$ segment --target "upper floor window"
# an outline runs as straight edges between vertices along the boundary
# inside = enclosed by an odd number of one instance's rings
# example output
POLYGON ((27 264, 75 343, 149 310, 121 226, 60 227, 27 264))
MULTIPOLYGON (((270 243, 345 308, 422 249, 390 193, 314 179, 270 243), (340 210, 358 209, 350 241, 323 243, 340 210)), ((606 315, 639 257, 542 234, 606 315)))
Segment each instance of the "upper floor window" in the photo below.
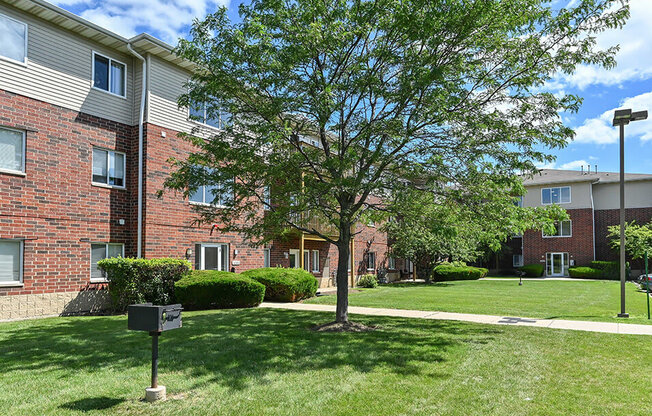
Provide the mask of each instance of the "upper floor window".
POLYGON ((0 127, 0 171, 5 171, 13 173, 24 173, 25 143, 25 133, 22 131, 0 127))
POLYGON ((271 206, 271 194, 270 185, 269 187, 268 185, 264 187, 263 194, 264 208, 265 210, 269 210, 271 206))
POLYGON ((111 58, 105 57, 93 51, 93 87, 103 90, 122 97, 126 97, 126 65, 111 58))
POLYGON ((563 220, 565 221, 557 222, 555 224, 556 229, 555 233, 549 234, 544 231, 543 234, 544 237, 568 237, 572 236, 572 224, 571 220, 563 220))
POLYGON ((97 184, 119 187, 125 187, 125 181, 126 159, 125 154, 118 152, 97 148, 93 148, 92 173, 92 183, 97 184))
POLYGON ((107 258, 120 257, 124 257, 124 244, 110 243, 93 243, 91 246, 91 281, 105 281, 107 277, 105 273, 101 270, 99 268, 97 264, 99 261, 107 258))
POLYGON ((198 187, 196 191, 190 194, 189 200, 194 203, 207 204, 218 206, 225 206, 232 202, 233 198, 232 189, 232 180, 215 185, 203 185, 198 187))
POLYGON ((27 40, 28 32, 26 24, 4 15, 0 14, 0 57, 15 61, 23 64, 27 62, 27 40))
POLYGON ((570 203, 571 201, 571 191, 569 185, 564 187, 544 188, 542 190, 542 205, 570 203))
POLYGON ((231 114, 224 110, 220 110, 217 114, 210 114, 211 111, 208 109, 206 103, 199 103, 189 107, 189 116, 191 120, 216 128, 223 129, 231 123, 231 114))
POLYGON ((514 205, 520 208, 524 207, 523 206, 523 196, 520 196, 516 198, 514 202, 514 205))
POLYGON ((5 285, 14 285, 22 283, 22 272, 23 242, 19 240, 0 240, 0 286, 5 285))

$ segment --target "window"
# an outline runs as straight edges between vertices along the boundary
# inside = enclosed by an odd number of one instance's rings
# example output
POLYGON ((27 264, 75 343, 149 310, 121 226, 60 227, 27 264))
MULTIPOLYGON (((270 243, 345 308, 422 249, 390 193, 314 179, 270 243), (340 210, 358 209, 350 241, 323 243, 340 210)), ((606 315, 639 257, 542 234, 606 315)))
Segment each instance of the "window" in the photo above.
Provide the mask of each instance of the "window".
POLYGON ((515 206, 522 208, 523 206, 523 196, 520 196, 516 198, 514 202, 515 206))
POLYGON ((206 103, 198 103, 189 107, 189 118, 194 121, 213 127, 220 129, 226 128, 231 123, 232 115, 225 110, 221 110, 217 111, 217 114, 210 114, 212 110, 207 107, 206 103))
POLYGON ((5 285, 14 285, 22 283, 23 242, 19 240, 0 240, 0 286, 5 285))
POLYGON ((390 256, 388 258, 388 269, 396 269, 395 264, 395 258, 390 256))
POLYGON ((523 266, 523 261, 522 254, 517 254, 513 255, 513 266, 515 267, 519 267, 523 266))
POLYGON ((6 128, 0 128, 0 171, 5 171, 13 173, 24 173, 25 143, 25 132, 6 128))
POLYGON ((374 270, 375 268, 376 260, 376 256, 375 252, 369 252, 367 256, 367 270, 374 270))
POLYGON ((263 192, 264 209, 269 211, 271 204, 271 193, 270 188, 269 186, 265 186, 263 192))
POLYGON ((319 250, 312 250, 312 271, 316 273, 320 272, 319 254, 319 250))
POLYGON ((125 179, 126 159, 125 154, 118 152, 97 148, 93 148, 92 173, 92 183, 97 184, 119 187, 125 187, 125 179))
POLYGON ((232 192, 233 180, 230 180, 217 185, 203 185, 197 188, 197 190, 190 195, 189 200, 194 203, 207 204, 218 206, 225 206, 232 202, 232 192))
POLYGON ((566 221, 557 222, 555 223, 556 231, 554 234, 550 234, 542 232, 543 237, 568 237, 572 236, 572 224, 571 220, 564 220, 566 221))
POLYGON ((200 270, 212 270, 229 271, 229 248, 228 244, 223 244, 219 243, 215 244, 210 244, 196 244, 195 249, 196 256, 195 257, 195 269, 200 270))
POLYGON ((545 188, 542 189, 542 205, 554 204, 571 203, 571 191, 569 186, 565 187, 545 188))
POLYGON ((303 253, 303 267, 306 271, 310 271, 310 251, 308 250, 304 250, 303 253))
POLYGON ((27 62, 27 44, 28 32, 26 24, 4 15, 0 14, 0 57, 1 57, 24 64, 27 62))
POLYGON ((265 248, 263 249, 264 255, 264 267, 271 267, 271 252, 270 248, 265 248))
POLYGON ((126 65, 120 62, 93 52, 93 87, 121 97, 126 97, 126 65))
POLYGON ((103 271, 98 268, 97 263, 103 259, 124 256, 124 244, 106 243, 93 243, 91 246, 91 276, 90 274, 91 281, 106 281, 107 277, 103 271))

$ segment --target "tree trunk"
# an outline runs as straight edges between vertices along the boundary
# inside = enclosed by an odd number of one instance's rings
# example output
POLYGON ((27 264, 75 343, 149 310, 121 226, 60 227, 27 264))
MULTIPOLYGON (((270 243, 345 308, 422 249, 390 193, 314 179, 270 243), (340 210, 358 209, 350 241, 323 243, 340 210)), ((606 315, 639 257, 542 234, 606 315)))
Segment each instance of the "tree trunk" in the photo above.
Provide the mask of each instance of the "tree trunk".
MULTIPOLYGON (((350 236, 349 232, 345 232, 346 235, 341 235, 338 246, 338 262, 336 278, 337 290, 336 322, 341 323, 348 323, 348 276, 350 245, 350 236)), ((351 270, 352 274, 355 271, 351 270)))

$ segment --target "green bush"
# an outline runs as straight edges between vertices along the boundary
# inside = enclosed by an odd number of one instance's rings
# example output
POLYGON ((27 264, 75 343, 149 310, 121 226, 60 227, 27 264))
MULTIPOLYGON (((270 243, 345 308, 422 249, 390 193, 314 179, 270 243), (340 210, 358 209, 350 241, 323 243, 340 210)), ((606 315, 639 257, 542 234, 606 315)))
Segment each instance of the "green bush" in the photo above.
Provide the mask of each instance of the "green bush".
POLYGON ((167 258, 141 259, 116 257, 100 260, 97 266, 107 275, 109 282, 109 291, 114 311, 125 311, 129 304, 151 302, 155 304, 168 304, 174 302, 174 283, 190 272, 190 264, 187 260, 167 258))
POLYGON ((257 307, 263 300, 265 293, 265 286, 249 278, 231 272, 208 270, 210 271, 195 271, 175 283, 175 290, 176 300, 182 304, 185 309, 231 308, 257 307))
MULTIPOLYGON (((601 270, 602 274, 601 279, 612 280, 620 280, 620 261, 592 261, 590 264, 591 268, 601 270)), ((630 272, 630 266, 628 261, 626 264, 626 276, 629 280, 630 272)))
POLYGON ((437 281, 469 280, 476 280, 486 276, 489 269, 469 266, 455 266, 447 264, 440 264, 434 268, 432 278, 432 280, 437 281))
POLYGON ((603 271, 601 270, 589 267, 571 267, 568 269, 570 277, 575 278, 600 279, 604 278, 603 277, 603 271))
POLYGON ((530 277, 539 277, 543 275, 544 269, 544 265, 542 264, 530 264, 520 267, 519 270, 524 273, 525 273, 525 276, 530 277))
POLYGON ((365 288, 376 288, 378 285, 378 281, 376 275, 372 274, 365 274, 361 276, 360 276, 357 283, 357 286, 365 288))
POLYGON ((317 279, 310 273, 302 269, 292 268, 287 268, 274 267, 270 268, 262 268, 249 270, 242 273, 242 275, 261 283, 265 286, 265 300, 269 301, 284 302, 292 302, 315 296, 318 286, 317 279))

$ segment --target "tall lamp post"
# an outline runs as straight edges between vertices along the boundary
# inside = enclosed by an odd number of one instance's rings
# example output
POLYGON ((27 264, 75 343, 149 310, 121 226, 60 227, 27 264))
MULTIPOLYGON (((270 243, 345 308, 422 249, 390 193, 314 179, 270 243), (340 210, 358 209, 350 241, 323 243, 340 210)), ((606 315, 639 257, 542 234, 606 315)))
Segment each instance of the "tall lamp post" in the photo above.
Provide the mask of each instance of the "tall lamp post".
POLYGON ((624 126, 628 124, 632 121, 645 120, 648 116, 648 111, 638 111, 633 113, 631 109, 615 110, 613 121, 613 126, 619 126, 620 134, 620 272, 621 294, 621 310, 617 317, 628 318, 629 314, 625 312, 625 281, 626 275, 625 226, 625 181, 624 177, 625 173, 624 164, 624 126))

